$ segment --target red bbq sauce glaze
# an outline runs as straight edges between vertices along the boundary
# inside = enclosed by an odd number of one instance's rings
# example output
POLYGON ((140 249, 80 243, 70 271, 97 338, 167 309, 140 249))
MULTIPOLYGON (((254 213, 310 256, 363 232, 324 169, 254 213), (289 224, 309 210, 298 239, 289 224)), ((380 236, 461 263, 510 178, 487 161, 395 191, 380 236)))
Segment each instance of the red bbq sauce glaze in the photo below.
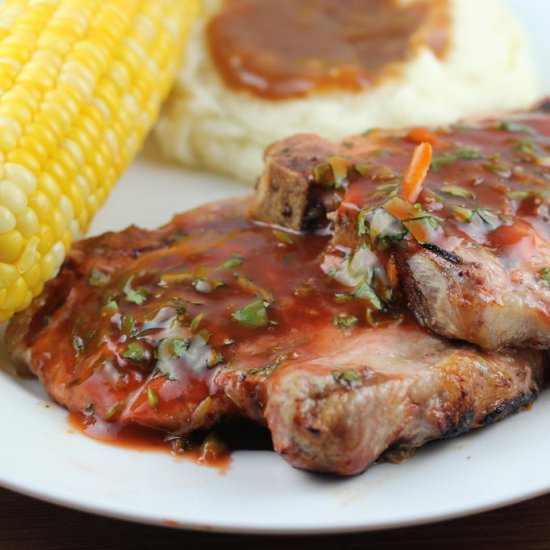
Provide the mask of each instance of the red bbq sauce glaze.
POLYGON ((400 66, 410 59, 423 46, 430 48, 439 56, 443 56, 447 47, 449 31, 448 0, 420 0, 403 6, 396 0, 259 0, 225 0, 220 10, 209 22, 207 29, 208 46, 215 66, 227 85, 237 90, 245 90, 266 99, 279 100, 305 96, 312 92, 338 90, 360 91, 399 71, 400 66))
POLYGON ((341 203, 335 214, 338 220, 334 242, 336 246, 351 248, 364 241, 378 254, 383 265, 393 245, 408 235, 421 243, 435 245, 450 253, 461 243, 475 243, 491 248, 508 266, 534 271, 549 267, 539 263, 549 254, 550 228, 549 195, 550 191, 550 116, 542 111, 525 114, 510 116, 509 120, 431 129, 418 128, 402 132, 370 131, 367 141, 363 135, 348 139, 324 165, 333 167, 329 170, 320 165, 312 176, 322 184, 333 184, 338 179, 335 174, 340 173, 339 191, 341 203), (422 141, 431 143, 434 152, 432 162, 417 203, 413 205, 397 198, 415 147, 422 141), (393 218, 403 223, 390 225, 393 218))
POLYGON ((164 432, 136 425, 124 425, 114 422, 107 422, 96 417, 76 412, 70 414, 68 418, 69 425, 76 431, 103 443, 139 451, 154 451, 167 453, 175 457, 190 460, 199 464, 217 468, 221 473, 225 473, 230 466, 231 460, 229 449, 223 443, 210 437, 208 442, 205 437, 202 442, 186 440, 185 445, 181 445, 184 439, 171 436, 164 432))
MULTIPOLYGON (((315 348, 315 334, 328 325, 344 333, 382 323, 415 323, 396 307, 374 312, 369 310, 368 287, 358 296, 320 270, 321 256, 327 245, 328 236, 296 234, 254 223, 246 218, 248 202, 229 200, 178 216, 168 225, 154 232, 133 228, 76 243, 60 273, 46 291, 44 304, 35 314, 26 342, 32 351, 32 370, 38 374, 54 398, 68 407, 70 411, 85 414, 76 422, 87 435, 125 445, 157 446, 156 434, 139 443, 145 431, 126 427, 136 425, 185 434, 215 425, 220 419, 239 414, 237 407, 217 384, 217 377, 235 368, 266 377, 280 364, 307 355, 309 343, 315 348)), ((265 402, 263 385, 258 383, 255 392, 261 422, 261 402, 265 402)))

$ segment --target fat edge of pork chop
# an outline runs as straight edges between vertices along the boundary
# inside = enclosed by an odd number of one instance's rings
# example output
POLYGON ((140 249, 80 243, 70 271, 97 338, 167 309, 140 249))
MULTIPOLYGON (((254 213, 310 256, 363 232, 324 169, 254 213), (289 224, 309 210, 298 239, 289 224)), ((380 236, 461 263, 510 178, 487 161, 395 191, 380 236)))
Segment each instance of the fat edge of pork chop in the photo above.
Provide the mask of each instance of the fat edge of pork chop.
MULTIPOLYGON (((427 248, 408 242, 406 251, 400 248, 396 256, 402 284, 409 306, 421 324, 428 327, 436 333, 449 338, 459 338, 494 350, 509 346, 526 347, 534 349, 548 349, 550 345, 550 323, 547 315, 550 304, 550 285, 531 271, 511 273, 493 254, 481 247, 470 245, 461 245, 450 254, 433 247, 427 248)), ((541 270, 548 264, 545 260, 541 265, 541 270)))
MULTIPOLYGON (((421 201, 426 213, 435 220, 441 217, 440 202, 444 196, 449 203, 443 226, 458 236, 452 246, 420 245, 410 235, 399 242, 393 241, 392 249, 396 256, 399 279, 410 308, 421 323, 440 335, 469 341, 485 349, 524 346, 545 349, 550 348, 550 284, 542 274, 550 267, 550 234, 547 229, 548 203, 538 197, 550 188, 550 172, 546 163, 537 160, 550 146, 550 115, 546 104, 533 113, 516 113, 500 120, 481 122, 462 129, 420 131, 421 135, 434 140, 434 160, 421 201), (499 207, 483 211, 473 199, 477 193, 499 207), (500 239, 505 232, 517 234, 495 248, 493 235, 500 239)), ((414 131, 373 132, 366 136, 353 136, 337 143, 312 135, 298 135, 273 145, 266 152, 265 170, 260 179, 251 215, 299 230, 330 224, 335 249, 350 251, 349 256, 366 241, 376 249, 376 243, 368 242, 369 222, 365 203, 380 211, 385 193, 394 189, 405 171, 414 147, 414 131), (348 186, 335 189, 318 181, 328 157, 330 163, 343 158, 347 165, 348 186), (292 201, 274 201, 269 210, 270 195, 286 198, 285 188, 303 193, 292 201)), ((343 169, 335 164, 333 171, 343 169)))
POLYGON ((543 362, 541 353, 534 351, 519 351, 506 354, 490 352, 482 353, 469 346, 457 346, 417 330, 403 332, 400 327, 389 327, 376 333, 350 335, 330 352, 281 367, 268 381, 266 416, 276 450, 294 466, 310 470, 350 475, 360 473, 388 450, 410 450, 436 439, 455 437, 470 430, 492 424, 532 402, 540 391, 543 362))

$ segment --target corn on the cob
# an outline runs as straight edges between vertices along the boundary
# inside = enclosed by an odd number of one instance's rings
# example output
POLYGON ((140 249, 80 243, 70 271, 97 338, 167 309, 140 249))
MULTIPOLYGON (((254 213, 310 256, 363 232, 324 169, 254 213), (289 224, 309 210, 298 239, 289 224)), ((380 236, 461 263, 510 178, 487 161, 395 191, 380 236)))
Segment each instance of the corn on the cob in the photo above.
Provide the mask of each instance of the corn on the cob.
POLYGON ((133 157, 156 118, 159 106, 174 76, 199 0, 7 0, 0 4, 0 322, 28 305, 58 269, 71 242, 85 231, 95 212, 107 197, 112 186, 133 157))

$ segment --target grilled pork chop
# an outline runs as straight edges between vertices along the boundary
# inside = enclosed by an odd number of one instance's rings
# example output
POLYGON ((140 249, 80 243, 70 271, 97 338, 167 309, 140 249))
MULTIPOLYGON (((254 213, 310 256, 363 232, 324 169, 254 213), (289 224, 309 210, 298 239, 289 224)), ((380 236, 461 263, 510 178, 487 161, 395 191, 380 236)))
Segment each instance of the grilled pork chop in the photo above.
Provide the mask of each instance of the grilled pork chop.
POLYGON ((30 307, 12 320, 7 331, 7 344, 16 363, 38 376, 53 398, 71 410, 123 425, 139 424, 179 434, 210 427, 221 419, 240 416, 268 426, 276 448, 293 466, 343 474, 359 473, 389 448, 414 448, 432 439, 454 436, 502 418, 533 400, 539 391, 543 356, 535 351, 484 353, 470 346, 448 342, 424 331, 409 314, 395 306, 382 313, 368 314, 368 294, 349 293, 349 289, 323 273, 318 265, 329 237, 293 234, 246 220, 247 202, 230 201, 210 205, 179 216, 160 230, 146 231, 134 227, 76 243, 60 273, 30 307))
POLYGON ((386 307, 389 284, 398 274, 410 307, 420 322, 440 335, 469 341, 489 350, 509 346, 525 346, 543 349, 550 347, 550 117, 541 106, 538 111, 511 115, 507 118, 428 130, 419 128, 401 131, 374 131, 334 143, 314 135, 297 135, 274 145, 266 151, 266 166, 261 178, 252 212, 257 219, 296 229, 325 228, 330 220, 333 237, 324 267, 350 285, 368 281, 377 295, 375 309, 386 307), (399 197, 400 187, 414 149, 421 142, 430 142, 435 153, 422 192, 414 206, 399 197), (354 260, 353 254, 364 246, 371 251, 370 257, 362 250, 363 261, 354 260), (360 269, 350 273, 348 266, 360 263, 360 269))

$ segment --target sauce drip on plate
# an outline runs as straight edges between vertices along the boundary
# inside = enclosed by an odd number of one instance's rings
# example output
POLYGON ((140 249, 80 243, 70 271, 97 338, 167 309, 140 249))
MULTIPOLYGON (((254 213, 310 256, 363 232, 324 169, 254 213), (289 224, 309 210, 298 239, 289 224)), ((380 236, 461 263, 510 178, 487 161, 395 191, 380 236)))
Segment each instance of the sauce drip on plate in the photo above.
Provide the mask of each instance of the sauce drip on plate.
POLYGON ((207 29, 208 44, 215 65, 227 85, 238 90, 245 90, 266 99, 279 100, 305 96, 312 92, 342 90, 358 92, 399 71, 400 66, 412 58, 421 47, 427 47, 440 57, 444 55, 448 40, 448 0, 440 0, 405 2, 389 0, 225 0, 219 13, 212 18, 207 29))
POLYGON ((259 426, 237 422, 230 424, 223 424, 217 427, 216 434, 201 433, 185 437, 174 435, 161 431, 136 425, 124 425, 114 422, 106 422, 94 416, 88 416, 82 413, 71 413, 68 417, 69 426, 76 431, 101 442, 107 444, 139 451, 154 451, 167 453, 175 457, 193 461, 198 464, 217 468, 221 473, 225 473, 231 464, 231 451, 236 450, 274 450, 268 430, 259 426))

